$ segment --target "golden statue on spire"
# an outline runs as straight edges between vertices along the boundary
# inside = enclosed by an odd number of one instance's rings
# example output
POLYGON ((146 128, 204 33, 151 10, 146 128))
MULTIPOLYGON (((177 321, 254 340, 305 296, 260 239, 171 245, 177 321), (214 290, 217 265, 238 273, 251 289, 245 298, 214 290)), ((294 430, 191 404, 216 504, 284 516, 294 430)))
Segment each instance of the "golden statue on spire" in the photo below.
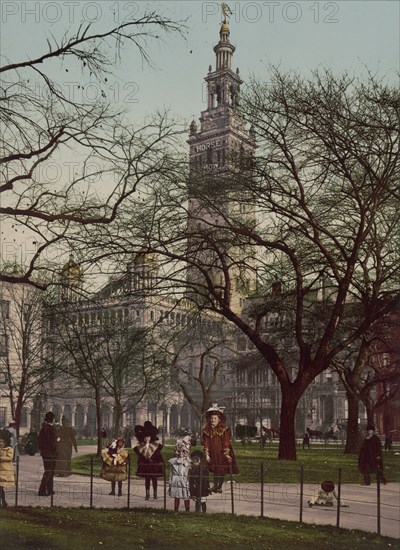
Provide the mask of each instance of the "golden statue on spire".
POLYGON ((232 11, 228 5, 224 2, 222 2, 221 5, 221 10, 223 19, 222 23, 227 23, 227 18, 228 18, 232 15, 232 11))

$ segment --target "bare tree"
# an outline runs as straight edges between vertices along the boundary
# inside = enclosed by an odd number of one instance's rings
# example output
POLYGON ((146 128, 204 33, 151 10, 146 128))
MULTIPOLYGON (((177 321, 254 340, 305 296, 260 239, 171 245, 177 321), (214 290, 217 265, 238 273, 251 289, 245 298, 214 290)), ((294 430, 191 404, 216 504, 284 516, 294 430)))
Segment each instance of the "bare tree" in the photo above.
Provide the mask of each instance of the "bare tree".
POLYGON ((2 119, 1 156, 0 163, 2 167, 0 187, 1 199, 2 231, 10 230, 16 242, 29 247, 23 259, 27 263, 23 273, 13 273, 1 266, 1 279, 11 282, 26 282, 44 288, 51 278, 47 272, 52 266, 51 257, 57 265, 60 252, 73 246, 74 234, 98 224, 108 226, 114 222, 120 205, 134 193, 139 182, 145 182, 165 166, 165 149, 173 140, 175 129, 160 116, 140 124, 131 125, 127 111, 113 105, 113 67, 120 57, 124 46, 131 45, 145 62, 149 62, 148 41, 160 41, 163 34, 182 32, 182 24, 150 12, 137 19, 104 31, 97 31, 89 25, 79 27, 76 32, 57 41, 54 37, 48 41, 48 51, 37 57, 19 62, 8 61, 0 68, 1 80, 0 110, 2 119), (90 102, 81 92, 85 81, 97 84, 102 96, 90 102), (72 81, 65 83, 66 72, 72 81))
POLYGON ((210 310, 224 317, 247 336, 277 377, 282 393, 279 459, 295 460, 296 456, 294 415, 300 398, 316 376, 328 369, 341 351, 359 342, 375 321, 391 310, 392 300, 381 300, 399 289, 399 260, 396 242, 400 225, 396 188, 399 176, 399 91, 370 75, 360 83, 347 75, 336 77, 329 72, 315 73, 310 81, 273 70, 268 85, 254 80, 241 100, 243 115, 251 122, 258 141, 257 159, 232 158, 222 173, 192 172, 188 194, 172 184, 157 189, 145 229, 132 227, 149 249, 169 261, 169 283, 176 288, 185 286, 187 295, 200 310, 210 310), (293 344, 290 360, 281 353, 264 324, 272 302, 277 307, 279 322, 285 321, 293 344), (356 310, 353 325, 346 325, 350 303, 356 310), (237 297, 249 295, 244 309, 237 297), (187 199, 201 206, 187 210, 187 199))
MULTIPOLYGON (((362 341, 344 351, 332 362, 346 390, 348 405, 347 435, 345 453, 358 453, 361 440, 358 423, 358 415, 360 402, 364 405, 367 413, 367 423, 375 424, 374 415, 375 411, 391 402, 398 395, 400 377, 398 368, 400 356, 398 342, 398 313, 395 307, 395 310, 377 321, 363 336, 362 341)), ((384 416, 385 433, 390 432, 388 418, 384 416)))
POLYGON ((95 401, 97 421, 98 443, 98 452, 101 451, 102 405, 108 397, 113 405, 114 417, 113 433, 116 438, 121 433, 123 413, 130 411, 143 400, 154 381, 154 372, 149 366, 149 360, 146 356, 146 330, 133 327, 128 320, 118 319, 105 308, 98 304, 69 303, 48 309, 47 345, 45 360, 57 381, 57 388, 73 383, 75 391, 80 384, 80 389, 77 394, 83 397, 92 397, 95 401), (88 314, 88 304, 92 312, 88 314))
POLYGON ((27 402, 36 396, 41 387, 50 377, 51 373, 43 368, 42 357, 42 319, 43 293, 27 284, 13 285, 2 282, 1 287, 1 310, 0 325, 1 347, 0 359, 8 390, 8 395, 12 417, 16 424, 17 433, 19 433, 22 411, 27 402))

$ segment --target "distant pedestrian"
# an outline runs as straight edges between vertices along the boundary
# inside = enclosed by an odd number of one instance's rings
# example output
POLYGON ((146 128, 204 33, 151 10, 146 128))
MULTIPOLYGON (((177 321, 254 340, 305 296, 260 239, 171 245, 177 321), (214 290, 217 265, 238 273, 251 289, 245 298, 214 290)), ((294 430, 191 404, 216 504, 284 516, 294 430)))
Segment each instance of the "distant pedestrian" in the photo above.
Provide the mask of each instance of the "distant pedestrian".
POLYGON ((103 426, 100 433, 102 441, 102 447, 106 447, 107 443, 107 432, 104 426, 103 426))
POLYGON ((25 446, 25 450, 28 455, 33 456, 38 450, 38 434, 35 428, 32 427, 27 435, 27 440, 25 446))
POLYGON ((385 442, 384 447, 385 451, 391 451, 392 449, 392 444, 393 442, 391 434, 387 434, 385 438, 385 442))
POLYGON ((139 425, 135 426, 134 431, 138 444, 133 448, 138 457, 137 462, 137 469, 136 476, 145 478, 145 499, 150 500, 150 484, 153 488, 153 498, 156 499, 158 498, 157 492, 158 478, 164 476, 164 462, 161 453, 163 445, 158 442, 158 434, 159 430, 149 421, 145 421, 143 426, 139 425))
POLYGON ((125 441, 125 448, 131 448, 132 446, 131 439, 132 431, 129 425, 124 428, 123 434, 123 438, 125 441))
POLYGON ((373 425, 368 425, 366 431, 366 435, 360 450, 358 460, 359 469, 363 476, 364 480, 362 484, 363 485, 369 486, 371 482, 371 473, 376 473, 377 477, 382 483, 386 484, 386 480, 383 472, 382 449, 382 445, 379 437, 375 433, 375 429, 373 425))
POLYGON ((306 432, 303 437, 302 446, 303 450, 307 447, 309 450, 310 448, 310 438, 308 434, 306 432))
POLYGON ((62 425, 57 430, 57 458, 55 471, 55 475, 63 477, 67 477, 71 475, 71 465, 72 449, 74 448, 75 452, 78 452, 74 428, 70 427, 67 417, 62 416, 62 425))
POLYGON ((11 434, 11 446, 13 449, 13 462, 16 463, 20 455, 18 443, 18 440, 16 428, 15 429, 16 424, 14 421, 10 421, 8 427, 4 428, 11 434))
POLYGON ((15 479, 13 461, 13 449, 11 445, 11 433, 7 430, 2 430, 0 433, 0 507, 3 508, 8 505, 6 501, 4 487, 11 487, 15 486, 15 479))
POLYGON ((56 462, 57 446, 57 436, 54 424, 55 417, 53 412, 50 411, 46 413, 38 438, 38 446, 43 459, 44 472, 39 489, 38 496, 48 496, 54 494, 53 485, 54 471, 56 462))
POLYGON ((183 498, 185 509, 188 513, 190 510, 190 498, 189 479, 188 477, 191 464, 190 453, 190 436, 185 436, 177 440, 176 447, 176 457, 169 459, 170 468, 169 489, 169 496, 174 499, 174 511, 179 511, 180 501, 183 498))
POLYGON ((116 483, 118 483, 118 496, 122 496, 122 482, 127 479, 127 463, 129 459, 128 451, 124 450, 124 440, 119 438, 112 441, 108 448, 103 449, 101 453, 103 463, 100 475, 103 479, 111 482, 111 491, 108 495, 115 495, 116 483))
POLYGON ((211 493, 209 481, 209 472, 207 462, 204 454, 201 450, 196 450, 191 453, 190 457, 192 462, 189 471, 189 483, 190 495, 193 500, 195 500, 196 506, 196 512, 206 512, 207 508, 206 504, 207 498, 211 493))

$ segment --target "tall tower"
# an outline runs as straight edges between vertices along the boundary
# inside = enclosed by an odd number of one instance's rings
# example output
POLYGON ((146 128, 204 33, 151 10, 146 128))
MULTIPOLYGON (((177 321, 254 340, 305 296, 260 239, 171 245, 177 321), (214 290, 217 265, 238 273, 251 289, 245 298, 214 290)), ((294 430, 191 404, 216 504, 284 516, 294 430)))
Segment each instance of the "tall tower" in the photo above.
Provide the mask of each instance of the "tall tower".
MULTIPOLYGON (((214 287, 226 293, 229 286, 230 304, 235 311, 240 310, 243 299, 255 285, 254 260, 248 250, 238 247, 228 237, 225 246, 221 241, 216 244, 228 220, 234 218, 240 223, 252 223, 255 219, 255 210, 252 202, 248 198, 242 178, 251 177, 251 162, 255 149, 255 140, 252 130, 247 130, 245 121, 238 111, 242 81, 239 75, 239 69, 232 71, 232 59, 235 48, 229 41, 230 32, 228 23, 224 21, 220 28, 220 39, 214 50, 216 57, 215 71, 210 64, 208 74, 205 78, 207 85, 207 108, 201 112, 199 130, 195 121, 191 123, 188 143, 190 147, 190 167, 188 227, 189 237, 189 251, 196 250, 195 255, 212 278, 214 287), (240 267, 240 262, 235 261, 239 255, 247 257, 247 268, 240 267), (225 259, 229 269, 229 285, 222 265, 225 259), (221 261, 221 249, 225 258, 221 261)), ((205 277, 195 268, 190 268, 188 274, 189 283, 194 283, 205 277)))

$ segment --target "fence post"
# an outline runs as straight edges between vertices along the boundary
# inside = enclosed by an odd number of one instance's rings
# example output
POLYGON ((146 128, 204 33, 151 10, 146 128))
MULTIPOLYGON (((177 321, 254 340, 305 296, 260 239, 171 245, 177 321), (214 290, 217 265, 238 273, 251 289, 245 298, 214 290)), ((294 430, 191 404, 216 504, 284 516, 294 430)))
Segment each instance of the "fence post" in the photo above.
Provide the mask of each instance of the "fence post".
POLYGON ((15 507, 17 507, 18 503, 18 494, 19 476, 19 461, 20 457, 18 455, 16 458, 16 483, 15 502, 15 507))
POLYGON ((261 465, 260 472, 261 494, 261 517, 264 517, 264 463, 262 461, 261 465))
POLYGON ((93 473, 94 469, 93 464, 93 457, 91 457, 90 460, 90 508, 93 508, 93 473))
POLYGON ((166 474, 166 467, 164 463, 163 473, 164 485, 163 497, 164 499, 164 511, 166 511, 167 505, 166 506, 167 498, 166 500, 167 491, 166 474))
POLYGON ((340 524, 340 515, 341 497, 341 493, 342 473, 342 468, 339 468, 338 473, 338 486, 337 505, 337 512, 336 527, 339 528, 340 524))
POLYGON ((202 462, 200 462, 199 467, 199 479, 198 494, 196 500, 196 511, 200 512, 202 511, 201 506, 201 499, 203 483, 203 467, 202 462))
POLYGON ((231 495, 231 512, 233 516, 235 514, 234 505, 234 492, 233 485, 232 468, 232 464, 230 464, 230 477, 231 495))
POLYGON ((131 473, 131 457, 129 453, 128 455, 128 474, 127 493, 127 505, 128 511, 130 508, 130 491, 131 473))
POLYGON ((381 493, 380 488, 381 490, 380 479, 381 477, 379 469, 377 469, 377 521, 377 531, 378 535, 381 535, 381 493))
POLYGON ((301 465, 300 472, 300 509, 299 522, 302 523, 303 515, 303 504, 304 484, 304 469, 303 465, 301 465))

